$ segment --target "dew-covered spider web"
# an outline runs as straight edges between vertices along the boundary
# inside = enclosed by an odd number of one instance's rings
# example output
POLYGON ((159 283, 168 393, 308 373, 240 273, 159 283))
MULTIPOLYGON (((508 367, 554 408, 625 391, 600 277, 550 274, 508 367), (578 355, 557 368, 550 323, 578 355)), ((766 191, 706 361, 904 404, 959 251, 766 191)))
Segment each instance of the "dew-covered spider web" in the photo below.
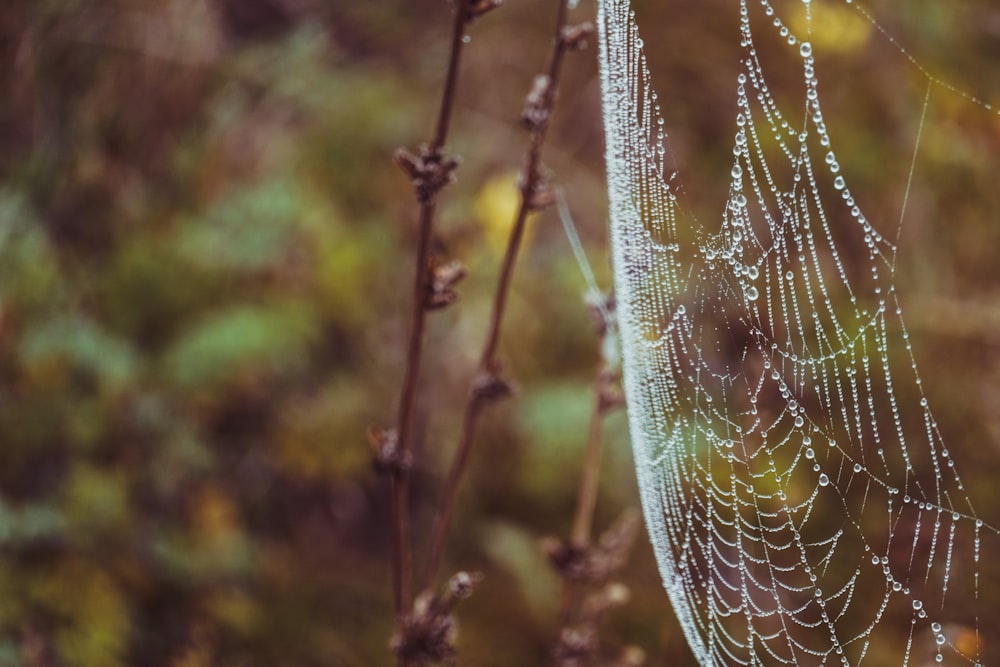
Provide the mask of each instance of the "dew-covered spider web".
POLYGON ((741 68, 733 87, 737 102, 728 200, 720 203, 722 224, 711 231, 698 224, 673 186, 660 105, 651 84, 641 41, 627 0, 600 0, 598 20, 615 277, 630 425, 646 521, 667 591, 695 657, 704 665, 871 665, 983 664, 989 623, 980 618, 982 538, 997 531, 980 519, 970 501, 924 393, 894 282, 899 220, 869 220, 840 164, 836 139, 828 130, 809 34, 797 34, 769 0, 733 0, 732 21, 742 48, 741 68), (755 31, 781 42, 785 57, 802 75, 794 103, 779 103, 770 90, 755 31))

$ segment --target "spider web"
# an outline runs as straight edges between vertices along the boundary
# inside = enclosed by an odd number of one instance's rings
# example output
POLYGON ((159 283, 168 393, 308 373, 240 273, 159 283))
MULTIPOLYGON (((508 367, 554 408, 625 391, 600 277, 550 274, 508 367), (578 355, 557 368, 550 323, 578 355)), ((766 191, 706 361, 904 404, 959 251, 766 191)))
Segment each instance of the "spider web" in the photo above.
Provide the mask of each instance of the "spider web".
POLYGON ((663 121, 628 0, 600 0, 598 19, 613 253, 630 427, 646 521, 667 591, 695 657, 703 665, 983 664, 978 614, 981 534, 997 532, 976 516, 925 396, 894 284, 896 241, 867 218, 840 167, 821 104, 812 45, 792 30, 769 0, 737 0, 743 58, 738 78, 731 181, 719 232, 709 232, 687 214, 667 168, 663 121), (801 97, 786 115, 769 89, 751 25, 761 18, 801 73, 801 97))

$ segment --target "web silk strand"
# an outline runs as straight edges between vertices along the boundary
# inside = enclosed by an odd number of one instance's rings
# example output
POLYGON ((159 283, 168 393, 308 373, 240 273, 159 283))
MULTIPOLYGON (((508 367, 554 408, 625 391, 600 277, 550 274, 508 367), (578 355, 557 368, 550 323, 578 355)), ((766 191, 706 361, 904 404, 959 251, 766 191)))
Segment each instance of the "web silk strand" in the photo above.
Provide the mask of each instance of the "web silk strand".
POLYGON ((890 655, 900 666, 919 662, 983 665, 978 623, 968 607, 979 601, 980 536, 997 532, 976 515, 926 396, 894 282, 896 252, 910 197, 932 86, 941 84, 904 51, 929 79, 896 231, 889 239, 881 231, 894 225, 869 219, 840 161, 822 103, 811 41, 816 13, 801 36, 770 0, 733 0, 744 54, 734 90, 737 104, 727 193, 717 231, 705 228, 682 206, 672 173, 667 177, 669 141, 634 16, 626 0, 599 0, 600 62, 616 300, 630 429, 645 517, 665 588, 693 653, 701 665, 883 665, 890 655), (762 38, 776 43, 789 64, 801 68, 802 93, 793 105, 779 105, 758 54, 762 38))

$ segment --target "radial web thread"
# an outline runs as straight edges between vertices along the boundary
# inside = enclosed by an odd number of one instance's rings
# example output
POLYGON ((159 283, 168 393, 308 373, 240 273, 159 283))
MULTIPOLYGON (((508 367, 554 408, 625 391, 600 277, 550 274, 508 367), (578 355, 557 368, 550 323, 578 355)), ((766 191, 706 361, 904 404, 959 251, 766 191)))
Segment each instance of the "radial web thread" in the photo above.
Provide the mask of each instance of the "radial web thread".
POLYGON ((869 220, 852 193, 825 122, 809 36, 796 35, 769 2, 736 1, 743 58, 737 82, 731 183, 719 231, 707 231, 686 213, 667 169, 664 126, 635 21, 627 0, 600 0, 598 22, 616 289, 631 433, 647 525, 668 593, 691 648, 703 665, 983 664, 978 612, 981 537, 997 532, 976 515, 925 396, 894 284, 896 228, 869 220), (785 114, 770 91, 757 50, 751 17, 766 17, 762 30, 773 31, 803 75, 799 106, 785 114))

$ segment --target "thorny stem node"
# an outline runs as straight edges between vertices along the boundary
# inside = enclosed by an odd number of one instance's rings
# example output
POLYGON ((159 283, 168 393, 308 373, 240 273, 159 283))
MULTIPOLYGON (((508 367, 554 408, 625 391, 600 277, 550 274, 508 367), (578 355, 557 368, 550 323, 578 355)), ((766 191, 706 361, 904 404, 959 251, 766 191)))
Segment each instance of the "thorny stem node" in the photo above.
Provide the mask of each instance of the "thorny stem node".
POLYGON ((460 158, 444 156, 439 147, 422 146, 419 155, 415 155, 404 149, 397 149, 394 155, 394 161, 409 177, 414 186, 417 200, 420 204, 425 205, 433 203, 438 193, 445 187, 454 182, 454 172, 461 163, 460 158))

